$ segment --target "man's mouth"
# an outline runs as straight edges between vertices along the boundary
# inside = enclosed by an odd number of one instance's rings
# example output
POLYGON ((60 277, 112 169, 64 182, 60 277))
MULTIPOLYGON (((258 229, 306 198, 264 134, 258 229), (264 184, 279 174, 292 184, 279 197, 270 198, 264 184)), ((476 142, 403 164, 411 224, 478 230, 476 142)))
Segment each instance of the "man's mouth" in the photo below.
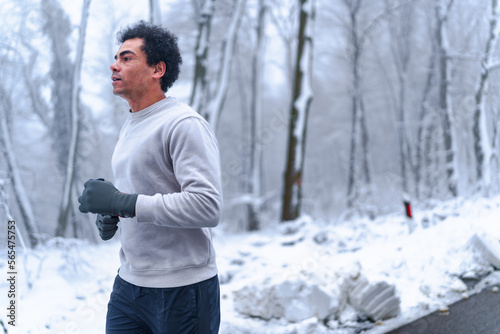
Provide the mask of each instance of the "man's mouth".
POLYGON ((117 77, 113 77, 115 76, 111 77, 113 83, 117 81, 121 81, 121 79, 117 77))

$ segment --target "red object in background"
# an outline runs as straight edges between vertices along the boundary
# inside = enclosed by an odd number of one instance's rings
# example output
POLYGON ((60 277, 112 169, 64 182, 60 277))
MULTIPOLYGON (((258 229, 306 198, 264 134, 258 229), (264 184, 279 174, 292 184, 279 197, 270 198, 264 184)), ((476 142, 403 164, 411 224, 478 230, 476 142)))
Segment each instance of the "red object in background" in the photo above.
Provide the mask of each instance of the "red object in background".
POLYGON ((412 218, 412 212, 411 203, 408 201, 404 201, 404 203, 406 211, 406 215, 408 218, 412 218))

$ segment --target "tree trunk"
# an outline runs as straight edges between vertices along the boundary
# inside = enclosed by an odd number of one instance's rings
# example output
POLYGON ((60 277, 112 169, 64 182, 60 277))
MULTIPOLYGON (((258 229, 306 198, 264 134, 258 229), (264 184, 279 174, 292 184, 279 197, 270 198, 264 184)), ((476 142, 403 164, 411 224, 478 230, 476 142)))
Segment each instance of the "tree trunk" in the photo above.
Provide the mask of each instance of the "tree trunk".
POLYGON ((436 0, 436 37, 438 50, 439 92, 438 96, 439 100, 439 106, 443 131, 445 156, 445 163, 447 184, 449 193, 454 197, 458 196, 457 173, 458 171, 456 157, 456 145, 454 137, 453 121, 449 89, 450 81, 450 75, 448 51, 447 30, 446 22, 449 10, 454 0, 436 0))
POLYGON ((351 208, 356 200, 357 196, 356 167, 357 138, 357 128, 358 122, 356 97, 353 93, 352 100, 351 125, 350 149, 349 160, 348 178, 347 201, 347 207, 351 208))
POLYGON ((315 18, 315 5, 314 0, 299 0, 300 8, 300 18, 297 47, 293 97, 292 101, 288 143, 288 150, 286 170, 285 173, 283 203, 282 221, 288 221, 293 220, 299 217, 300 213, 302 194, 302 179, 305 156, 306 135, 308 114, 313 97, 312 86, 313 31, 315 18))
POLYGON ((498 0, 491 0, 491 8, 489 34, 484 53, 481 60, 481 73, 477 83, 474 96, 475 100, 475 106, 473 120, 473 126, 474 150, 476 166, 476 177, 479 188, 486 194, 488 194, 491 181, 491 168, 490 163, 492 153, 492 149, 488 134, 486 114, 484 96, 488 88, 488 80, 493 53, 498 39, 499 11, 499 4, 498 0))
POLYGON ((411 159, 409 142, 407 137, 405 116, 406 100, 406 90, 408 71, 411 53, 411 37, 413 14, 414 14, 411 5, 406 8, 401 9, 396 17, 397 23, 392 26, 389 31, 391 42, 391 51, 397 73, 398 83, 398 102, 396 115, 398 140, 399 144, 400 166, 403 193, 408 194, 409 192, 407 168, 411 165, 410 159, 411 159))
POLYGON ((61 204, 56 232, 56 236, 64 236, 67 226, 69 217, 71 212, 71 208, 74 204, 72 192, 76 175, 76 168, 77 152, 79 137, 79 106, 80 78, 83 59, 84 48, 85 44, 86 30, 91 0, 84 0, 82 10, 79 39, 73 75, 71 101, 71 135, 69 147, 66 171, 61 204))
POLYGON ((23 185, 12 146, 9 128, 7 122, 7 112, 12 109, 12 105, 8 96, 1 85, 0 87, 0 142, 4 148, 4 155, 8 168, 10 179, 14 193, 29 239, 32 248, 38 245, 39 239, 39 235, 38 228, 33 210, 25 189, 23 185))
POLYGON ((149 15, 150 13, 149 18, 150 23, 157 25, 161 25, 161 10, 159 0, 149 0, 149 8, 150 10, 149 15))
POLYGON ((426 198, 433 198, 435 195, 436 185, 440 186, 442 178, 438 167, 442 165, 441 155, 439 153, 441 150, 440 144, 437 139, 437 137, 442 135, 438 126, 439 119, 440 115, 435 115, 433 123, 431 119, 425 138, 424 151, 424 165, 426 169, 425 178, 425 183, 427 191, 426 198))
POLYGON ((238 0, 235 5, 235 8, 230 26, 222 44, 222 55, 219 68, 217 83, 215 87, 215 94, 208 104, 206 112, 202 114, 212 126, 212 128, 217 132, 218 124, 229 86, 229 82, 234 52, 234 48, 237 38, 239 28, 246 5, 247 0, 238 0))
POLYGON ((428 120, 428 110, 427 105, 433 81, 435 68, 436 56, 435 48, 433 43, 433 51, 429 59, 429 62, 427 76, 420 104, 419 121, 417 131, 415 165, 415 187, 416 197, 419 198, 421 193, 422 167, 427 165, 423 163, 426 155, 425 153, 424 134, 425 130, 430 123, 428 120))
POLYGON ((372 183, 370 160, 369 137, 365 108, 363 99, 360 95, 359 100, 359 108, 361 137, 362 149, 362 168, 363 176, 366 188, 364 193, 367 195, 371 193, 371 181, 372 183))
POLYGON ((262 87, 263 59, 265 52, 264 45, 265 18, 267 9, 265 4, 265 0, 259 0, 258 5, 258 14, 256 32, 256 43, 252 57, 252 76, 250 122, 250 169, 249 174, 251 179, 248 185, 248 192, 251 196, 252 200, 248 207, 248 231, 258 230, 260 226, 258 215, 260 209, 261 183, 261 163, 262 151, 258 144, 258 134, 260 134, 262 110, 262 87))
POLYGON ((205 0, 202 10, 198 18, 198 32, 195 50, 195 67, 192 90, 189 103, 191 107, 202 115, 206 115, 203 109, 207 107, 206 105, 209 99, 208 93, 209 95, 207 80, 208 69, 207 71, 209 43, 211 28, 211 22, 213 17, 215 0, 205 0))
MULTIPOLYGON (((351 67, 352 73, 352 105, 351 124, 352 128, 351 132, 350 149, 348 177, 347 202, 347 207, 351 208, 357 200, 360 192, 357 168, 358 136, 358 131, 361 131, 361 137, 363 132, 360 120, 362 118, 360 109, 363 107, 361 88, 361 79, 359 71, 361 52, 361 43, 358 34, 358 27, 357 16, 361 4, 361 0, 351 0, 353 1, 344 0, 348 8, 350 20, 350 34, 349 39, 351 67)), ((363 171, 364 176, 369 178, 369 169, 363 171)), ((369 167, 368 162, 365 167, 369 167)))
POLYGON ((47 36, 50 42, 52 61, 51 59, 50 77, 53 83, 51 98, 53 115, 51 128, 49 132, 53 140, 53 149, 57 156, 56 165, 57 169, 60 173, 61 178, 64 179, 67 170, 69 145, 71 138, 71 105, 73 64, 69 56, 71 52, 68 42, 71 32, 71 22, 58 1, 54 0, 42 0, 41 4, 44 21, 43 31, 47 36), (59 84, 62 82, 66 84, 59 84))

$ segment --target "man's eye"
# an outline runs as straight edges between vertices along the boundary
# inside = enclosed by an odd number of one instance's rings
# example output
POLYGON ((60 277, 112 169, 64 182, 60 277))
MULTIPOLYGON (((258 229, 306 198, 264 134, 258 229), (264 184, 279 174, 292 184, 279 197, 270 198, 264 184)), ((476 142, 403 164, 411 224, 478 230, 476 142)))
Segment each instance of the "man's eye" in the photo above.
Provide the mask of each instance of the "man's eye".
POLYGON ((131 59, 128 57, 124 57, 124 61, 127 61, 131 59))

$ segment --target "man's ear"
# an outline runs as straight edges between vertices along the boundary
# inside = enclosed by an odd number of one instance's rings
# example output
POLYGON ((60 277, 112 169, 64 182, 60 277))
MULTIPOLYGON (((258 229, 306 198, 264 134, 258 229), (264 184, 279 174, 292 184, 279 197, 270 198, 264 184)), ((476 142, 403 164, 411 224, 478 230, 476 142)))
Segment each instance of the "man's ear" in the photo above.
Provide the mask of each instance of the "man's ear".
POLYGON ((154 72, 153 77, 156 78, 160 78, 165 74, 166 70, 166 66, 165 62, 161 61, 155 65, 154 66, 154 72))

